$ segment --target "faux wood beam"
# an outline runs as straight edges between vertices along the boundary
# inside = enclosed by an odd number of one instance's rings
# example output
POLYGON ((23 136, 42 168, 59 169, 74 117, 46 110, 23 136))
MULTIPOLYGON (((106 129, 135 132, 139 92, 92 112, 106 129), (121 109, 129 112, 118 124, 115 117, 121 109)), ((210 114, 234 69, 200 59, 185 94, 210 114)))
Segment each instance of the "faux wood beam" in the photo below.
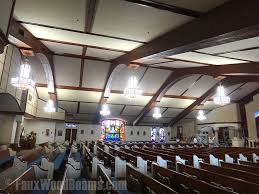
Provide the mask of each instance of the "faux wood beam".
POLYGON ((176 29, 174 29, 142 46, 141 46, 122 56, 114 60, 114 64, 128 64, 132 61, 142 58, 158 58, 165 57, 181 53, 200 49, 209 47, 240 40, 258 36, 259 34, 259 11, 258 13, 259 5, 259 0, 250 0, 249 3, 242 0, 236 0, 234 1, 229 1, 201 17, 183 25, 176 29))
POLYGON ((155 8, 161 10, 167 11, 191 17, 199 18, 202 14, 201 12, 196 11, 184 8, 183 8, 176 6, 163 3, 157 2, 158 1, 146 0, 124 0, 126 1, 138 4, 139 5, 149 7, 155 8))
MULTIPOLYGON (((198 107, 201 103, 207 101, 214 93, 215 95, 218 85, 219 84, 216 84, 206 92, 199 98, 189 106, 183 111, 171 120, 168 124, 168 126, 172 126, 179 121, 185 117, 191 112, 198 107)), ((254 79, 256 80, 253 80, 259 82, 259 76, 246 77, 234 76, 232 77, 228 77, 222 81, 222 85, 223 85, 226 87, 228 87, 235 84, 246 82, 248 82, 254 79)))
MULTIPOLYGON (((13 18, 12 19, 9 31, 10 35, 11 35, 22 42, 28 45, 32 48, 35 53, 42 53, 47 59, 50 66, 51 72, 52 70, 53 82, 54 86, 56 85, 55 82, 55 71, 53 57, 53 53, 49 49, 30 32, 22 25, 19 23, 13 18)), ((55 86, 54 89, 54 93, 49 93, 50 99, 54 100, 56 108, 58 107, 57 94, 55 86)))

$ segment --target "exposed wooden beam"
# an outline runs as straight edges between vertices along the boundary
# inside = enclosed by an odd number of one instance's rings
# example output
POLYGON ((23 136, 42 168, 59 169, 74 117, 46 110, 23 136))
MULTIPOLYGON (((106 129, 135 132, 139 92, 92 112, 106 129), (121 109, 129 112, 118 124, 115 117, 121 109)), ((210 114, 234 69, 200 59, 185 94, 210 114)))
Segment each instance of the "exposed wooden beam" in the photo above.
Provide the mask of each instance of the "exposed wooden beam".
POLYGON ((235 92, 239 90, 245 85, 248 83, 246 82, 242 84, 236 88, 228 94, 226 95, 230 96, 235 92))
POLYGON ((161 10, 163 10, 175 13, 182 15, 188 16, 190 17, 199 18, 203 13, 196 11, 184 8, 183 8, 176 6, 163 3, 157 2, 158 1, 146 0, 124 0, 126 1, 138 4, 139 5, 149 7, 155 8, 161 10))
MULTIPOLYGON (((217 83, 194 102, 183 111, 171 120, 168 124, 168 126, 172 126, 185 117, 191 112, 198 107, 201 103, 205 102, 215 93, 218 86, 218 83, 217 83)), ((228 77, 222 81, 221 81, 224 86, 227 87, 228 87, 235 84, 246 82, 249 80, 250 82, 250 78, 248 77, 241 77, 236 76, 232 77, 228 77)), ((256 78, 259 82, 259 76, 253 76, 258 78, 256 78)))
POLYGON ((88 60, 92 60, 106 62, 110 62, 110 60, 107 60, 95 57, 87 56, 85 56, 73 54, 63 53, 65 54, 54 53, 54 55, 66 57, 77 58, 83 59, 81 58, 88 60))
MULTIPOLYGON (((55 76, 55 71, 53 57, 53 53, 40 41, 30 32, 22 25, 19 23, 13 18, 12 19, 9 31, 10 35, 11 35, 17 39, 28 45, 32 48, 35 53, 41 53, 45 56, 48 61, 47 61, 53 76, 52 78, 53 84, 55 87, 56 83, 55 76)), ((55 93, 49 93, 50 98, 53 100, 54 100, 56 108, 58 108, 58 105, 56 88, 54 87, 54 92, 55 93)))
POLYGON ((132 61, 142 58, 158 58, 170 56, 181 53, 200 49, 249 38, 259 36, 259 19, 258 21, 259 13, 258 11, 259 7, 259 0, 252 0, 248 3, 242 0, 236 0, 234 1, 229 1, 208 13, 200 18, 185 24, 176 29, 174 29, 142 46, 141 46, 122 56, 114 60, 114 64, 128 64, 132 61))
POLYGON ((187 89, 183 92, 182 93, 180 96, 182 96, 196 84, 203 76, 204 75, 202 75, 198 76, 198 77, 187 89))

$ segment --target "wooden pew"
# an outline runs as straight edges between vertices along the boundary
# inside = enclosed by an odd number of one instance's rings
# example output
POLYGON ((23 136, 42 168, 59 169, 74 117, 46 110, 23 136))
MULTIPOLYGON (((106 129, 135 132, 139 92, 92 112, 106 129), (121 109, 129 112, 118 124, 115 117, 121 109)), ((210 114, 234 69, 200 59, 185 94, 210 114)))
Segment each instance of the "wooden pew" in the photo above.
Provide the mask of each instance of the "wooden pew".
POLYGON ((143 174, 134 168, 129 165, 127 165, 126 168, 126 173, 127 187, 128 191, 132 192, 143 193, 150 193, 152 192, 162 194, 176 194, 178 193, 169 187, 148 176, 143 174))
POLYGON ((1 149, 0 152, 0 167, 1 167, 6 164, 12 162, 14 158, 14 156, 11 156, 10 153, 9 149, 1 149))
POLYGON ((254 167, 247 165, 239 164, 229 163, 221 162, 221 166, 223 167, 235 169, 244 171, 249 172, 255 174, 259 174, 259 165, 258 167, 254 167))
POLYGON ((157 180, 167 185, 177 191, 181 193, 192 193, 194 192, 202 194, 209 194, 207 193, 214 194, 219 194, 217 193, 226 194, 236 193, 231 191, 230 191, 225 188, 223 188, 201 181, 190 176, 187 176, 175 171, 170 170, 159 166, 155 164, 152 165, 153 173, 153 177, 157 180))
POLYGON ((259 163, 257 163, 249 161, 239 161, 240 164, 254 167, 259 168, 259 163))
POLYGON ((105 169, 103 165, 98 165, 97 168, 97 181, 98 181, 96 189, 96 194, 104 194, 108 193, 115 194, 120 194, 120 192, 116 190, 116 189, 109 176, 106 174, 105 169))
POLYGON ((248 194, 246 193, 253 194, 257 194, 259 189, 259 185, 254 183, 248 182, 244 180, 236 178, 229 176, 227 176, 202 169, 198 169, 191 166, 179 164, 178 167, 179 172, 190 175, 194 176, 194 178, 197 178, 201 180, 205 181, 209 183, 215 183, 222 186, 231 188, 235 191, 241 194, 248 194))
POLYGON ((125 160, 135 166, 137 166, 137 156, 135 156, 131 154, 125 152, 123 151, 113 149, 115 148, 110 148, 110 153, 115 156, 119 156, 122 160, 125 160))
POLYGON ((233 169, 222 167, 214 166, 209 164, 203 163, 199 163, 201 164, 201 168, 212 172, 220 174, 237 178, 253 183, 259 184, 259 175, 254 174, 239 170, 233 169))

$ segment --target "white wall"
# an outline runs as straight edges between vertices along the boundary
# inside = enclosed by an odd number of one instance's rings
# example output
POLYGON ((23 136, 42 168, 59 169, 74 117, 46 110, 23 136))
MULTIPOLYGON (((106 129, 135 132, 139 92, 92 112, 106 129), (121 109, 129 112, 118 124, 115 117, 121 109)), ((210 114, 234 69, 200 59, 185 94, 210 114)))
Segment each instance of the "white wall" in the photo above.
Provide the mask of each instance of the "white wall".
POLYGON ((54 142, 55 134, 56 122, 54 121, 43 121, 39 120, 25 119, 23 125, 23 126, 25 130, 25 134, 29 134, 32 131, 36 133, 37 134, 36 139, 36 144, 40 144, 48 142, 54 142), (50 129, 49 136, 46 136, 46 129, 50 129))
POLYGON ((14 138, 12 138, 12 137, 16 130, 16 126, 17 124, 15 118, 17 117, 14 115, 0 115, 0 133, 1 131, 0 140, 0 144, 8 144, 13 143, 14 138))
MULTIPOLYGON (((151 127, 147 126, 127 126, 126 129, 126 141, 150 141, 151 139, 151 127), (143 135, 144 130, 146 133, 146 135, 143 135), (131 131, 133 131, 133 135, 131 135, 131 131), (139 135, 136 134, 139 132, 139 135)), ((75 128, 78 129, 77 134, 77 141, 94 140, 99 140, 101 131, 100 130, 100 126, 98 125, 84 124, 80 124, 75 128), (81 130, 83 130, 83 134, 81 134, 81 130), (91 134, 91 131, 93 131, 93 134, 91 134)), ((55 141, 58 142, 64 142, 65 136, 65 129, 69 127, 65 127, 65 123, 57 123, 56 126, 56 134, 55 141), (62 136, 58 136, 58 131, 62 129, 62 136)), ((167 141, 171 138, 167 136, 169 131, 170 133, 170 128, 164 128, 165 129, 165 133, 166 141, 167 141)), ((159 141, 159 135, 156 139, 159 141)))

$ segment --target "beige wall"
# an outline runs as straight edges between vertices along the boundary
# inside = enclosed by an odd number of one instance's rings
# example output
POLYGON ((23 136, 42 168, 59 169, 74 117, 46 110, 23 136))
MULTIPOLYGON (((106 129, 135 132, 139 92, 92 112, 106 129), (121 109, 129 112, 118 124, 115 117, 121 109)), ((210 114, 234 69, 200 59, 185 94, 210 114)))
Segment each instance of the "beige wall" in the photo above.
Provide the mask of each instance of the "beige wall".
POLYGON ((177 126, 182 126, 183 128, 183 137, 186 138, 193 136, 196 134, 196 120, 194 119, 184 119, 180 121, 173 126, 171 130, 171 137, 176 137, 177 133, 177 126))
POLYGON ((253 101, 252 101, 245 106, 246 110, 247 124, 248 128, 249 138, 253 139, 257 138, 256 126, 256 122, 255 120, 254 113, 257 111, 259 111, 259 94, 253 97, 253 101))
POLYGON ((0 115, 0 133, 1 131, 0 140, 0 144, 8 144, 13 143, 15 130, 16 130, 16 119, 15 115, 0 115))

